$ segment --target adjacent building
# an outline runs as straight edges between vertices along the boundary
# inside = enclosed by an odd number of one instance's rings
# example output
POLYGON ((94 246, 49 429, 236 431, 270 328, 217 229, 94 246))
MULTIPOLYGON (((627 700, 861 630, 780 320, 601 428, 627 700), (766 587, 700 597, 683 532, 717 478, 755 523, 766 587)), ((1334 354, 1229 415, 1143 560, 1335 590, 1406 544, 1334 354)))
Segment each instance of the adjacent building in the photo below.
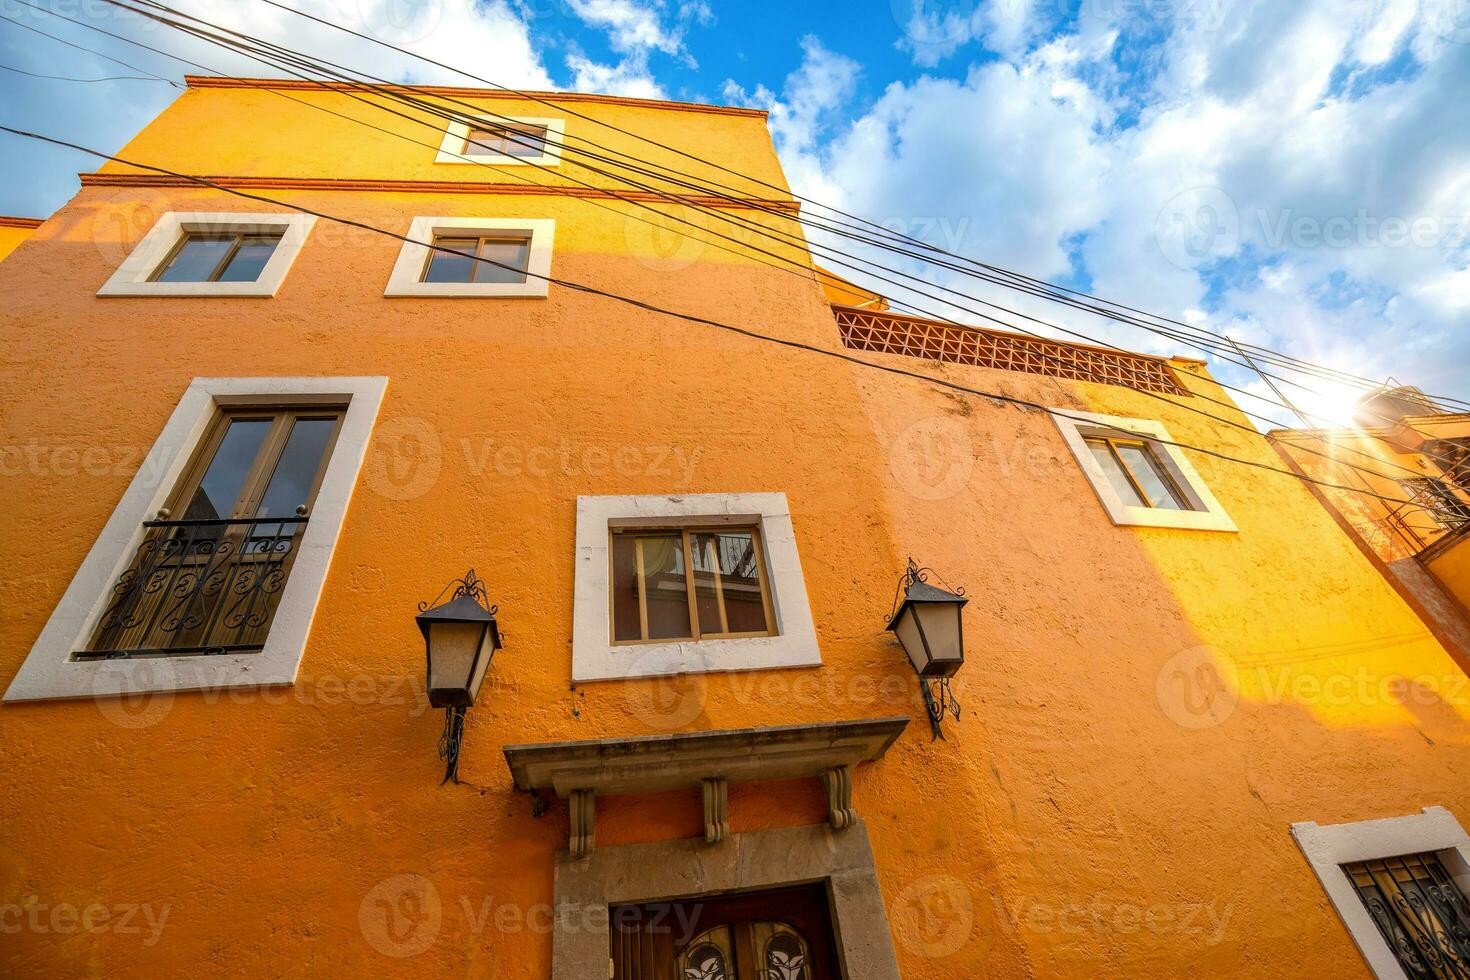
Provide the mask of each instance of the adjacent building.
MULTIPOLYGON (((5 495, 0 731, 0 971, 8 976, 333 975, 530 978, 879 978, 1463 975, 1470 866, 1470 719, 1465 674, 1443 635, 1236 410, 1202 364, 913 318, 815 269, 760 111, 599 96, 191 77, 187 90, 78 192, 1 265, 0 485, 5 495), (500 643, 458 734, 427 701, 421 610, 439 610, 453 581, 478 609, 493 605, 500 643), (898 608, 906 591, 951 612, 962 589, 962 667, 920 680, 898 608), (445 778, 440 741, 458 747, 458 784, 445 778)), ((955 650, 937 617, 923 643, 951 670, 955 650)))

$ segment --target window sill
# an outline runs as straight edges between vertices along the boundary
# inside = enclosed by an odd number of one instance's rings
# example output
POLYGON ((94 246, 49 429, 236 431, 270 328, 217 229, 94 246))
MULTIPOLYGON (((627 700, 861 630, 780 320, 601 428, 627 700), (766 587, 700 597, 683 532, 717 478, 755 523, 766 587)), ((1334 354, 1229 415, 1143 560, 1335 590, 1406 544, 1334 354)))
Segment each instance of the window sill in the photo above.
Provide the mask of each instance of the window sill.
POLYGON ((501 283, 432 283, 416 282, 390 285, 384 292, 384 297, 485 298, 505 298, 546 299, 548 292, 548 283, 544 280, 533 280, 526 283, 507 284, 501 283))

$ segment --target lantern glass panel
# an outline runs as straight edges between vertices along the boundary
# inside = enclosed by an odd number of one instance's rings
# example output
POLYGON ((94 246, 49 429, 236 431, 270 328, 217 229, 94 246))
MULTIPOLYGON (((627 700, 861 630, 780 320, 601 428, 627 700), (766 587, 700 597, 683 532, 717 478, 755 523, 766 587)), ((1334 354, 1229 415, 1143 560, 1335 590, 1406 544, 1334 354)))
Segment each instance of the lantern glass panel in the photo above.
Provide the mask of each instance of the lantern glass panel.
POLYGON ((917 672, 924 674, 928 672, 928 657, 923 640, 920 634, 914 605, 908 605, 903 610, 895 627, 895 632, 901 644, 913 663, 917 672))
POLYGON ((930 663, 926 673, 937 675, 950 675, 957 671, 963 660, 962 629, 959 603, 944 602, 940 603, 917 603, 911 606, 911 615, 916 615, 927 643, 930 663))
POLYGON ((472 668, 483 678, 484 664, 476 665, 475 660, 486 640, 488 630, 485 623, 443 621, 430 624, 428 633, 429 655, 429 686, 431 693, 444 692, 458 692, 457 698, 462 698, 466 707, 473 699, 472 668))

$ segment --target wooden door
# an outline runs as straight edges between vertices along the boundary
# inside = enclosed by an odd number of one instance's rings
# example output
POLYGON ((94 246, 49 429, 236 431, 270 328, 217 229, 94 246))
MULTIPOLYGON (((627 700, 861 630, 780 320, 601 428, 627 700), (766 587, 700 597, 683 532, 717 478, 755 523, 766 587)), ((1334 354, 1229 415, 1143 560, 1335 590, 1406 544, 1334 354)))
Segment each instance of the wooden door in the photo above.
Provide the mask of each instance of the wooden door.
POLYGON ((611 980, 841 980, 824 883, 779 890, 676 902, 614 907, 611 911, 611 980))

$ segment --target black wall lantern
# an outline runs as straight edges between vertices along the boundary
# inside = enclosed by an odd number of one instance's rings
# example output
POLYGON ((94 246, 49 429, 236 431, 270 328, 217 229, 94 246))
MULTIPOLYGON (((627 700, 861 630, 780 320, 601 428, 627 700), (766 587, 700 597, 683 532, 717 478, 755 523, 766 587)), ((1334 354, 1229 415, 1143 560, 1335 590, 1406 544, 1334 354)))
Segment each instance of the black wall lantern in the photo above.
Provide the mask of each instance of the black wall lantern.
POLYGON ((935 738, 942 738, 941 721, 947 713, 959 720, 960 707, 949 686, 949 680, 964 663, 962 608, 968 601, 962 588, 952 592, 929 584, 930 569, 920 567, 910 558, 898 590, 886 629, 896 635, 917 672, 935 738))
POLYGON ((495 651, 501 647, 501 638, 495 616, 498 608, 489 605, 484 584, 471 568, 465 576, 450 583, 432 603, 420 603, 416 619, 426 644, 428 698, 432 707, 446 709, 445 728, 439 744, 439 757, 446 760, 445 783, 451 779, 458 784, 457 771, 465 711, 474 703, 495 651), (447 592, 450 598, 441 602, 447 592))

